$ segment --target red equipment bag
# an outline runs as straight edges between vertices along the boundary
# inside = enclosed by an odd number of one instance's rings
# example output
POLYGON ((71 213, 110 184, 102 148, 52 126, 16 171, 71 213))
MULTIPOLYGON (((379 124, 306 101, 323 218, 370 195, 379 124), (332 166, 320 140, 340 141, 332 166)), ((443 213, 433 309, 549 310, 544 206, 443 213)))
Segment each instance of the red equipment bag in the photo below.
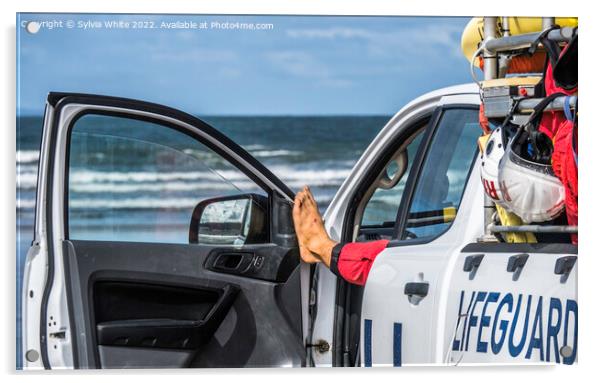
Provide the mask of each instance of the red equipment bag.
MULTIPOLYGON (((575 122, 575 117, 569 116, 558 126, 554 139, 554 151, 552 155, 552 166, 555 173, 564 185, 565 191, 565 204, 567 219, 569 225, 578 225, 578 171, 576 153, 576 148, 577 128, 575 122)), ((572 235, 572 242, 577 244, 577 235, 572 235)))
MULTIPOLYGON (((568 98, 565 98, 564 111, 550 111, 544 112, 538 129, 552 139, 554 144, 554 151, 552 155, 552 166, 556 175, 564 185, 565 191, 565 205, 568 225, 578 225, 578 177, 577 146, 577 108, 571 112, 568 98)), ((549 58, 544 76, 544 84, 546 96, 559 93, 569 96, 577 94, 577 33, 571 40, 560 53, 558 45, 544 38, 541 42, 546 48, 549 58)), ((570 235, 574 244, 578 242, 577 234, 570 235)))

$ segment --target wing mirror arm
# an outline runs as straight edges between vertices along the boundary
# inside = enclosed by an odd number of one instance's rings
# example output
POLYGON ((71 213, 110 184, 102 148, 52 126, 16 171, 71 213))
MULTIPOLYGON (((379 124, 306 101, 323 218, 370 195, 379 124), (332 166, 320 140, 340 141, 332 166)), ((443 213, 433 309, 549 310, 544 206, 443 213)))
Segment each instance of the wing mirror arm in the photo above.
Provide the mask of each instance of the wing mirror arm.
POLYGON ((297 242, 292 215, 293 204, 289 200, 274 193, 272 200, 272 210, 271 233, 271 241, 279 246, 288 247, 298 247, 297 242))

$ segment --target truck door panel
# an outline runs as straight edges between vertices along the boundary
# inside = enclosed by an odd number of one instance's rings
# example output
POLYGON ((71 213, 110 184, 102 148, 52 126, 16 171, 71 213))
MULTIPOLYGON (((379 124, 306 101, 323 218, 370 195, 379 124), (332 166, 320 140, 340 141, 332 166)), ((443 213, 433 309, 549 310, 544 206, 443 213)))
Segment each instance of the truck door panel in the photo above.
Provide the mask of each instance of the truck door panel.
MULTIPOLYGON (((459 252, 465 243, 479 234, 465 229, 466 223, 479 217, 474 203, 482 194, 478 188, 478 172, 474 171, 473 164, 476 153, 476 139, 481 133, 478 124, 478 111, 469 104, 465 105, 447 100, 434 114, 427 128, 424 142, 415 159, 399 207, 395 238, 374 261, 364 291, 362 313, 362 335, 361 339, 362 365, 367 366, 397 366, 441 362, 441 343, 437 340, 441 324, 441 305, 445 305, 447 294, 445 287, 449 282, 448 264, 455 251, 459 252)), ((473 100, 469 97, 460 100, 473 100)), ((482 201, 476 206, 482 206, 482 201)))
POLYGON ((302 317, 299 255, 290 214, 293 193, 265 167, 227 137, 193 116, 163 106, 128 99, 91 95, 51 93, 48 98, 37 201, 35 241, 30 254, 46 264, 29 259, 27 274, 47 274, 43 290, 33 284, 24 287, 25 323, 40 321, 39 339, 24 336, 24 351, 35 350, 41 357, 24 366, 50 368, 63 367, 90 368, 235 367, 301 366, 305 364, 305 350, 302 339, 302 317), (198 222, 194 236, 188 232, 194 217, 192 208, 198 201, 221 195, 224 183, 228 189, 224 201, 236 199, 242 188, 250 188, 252 194, 242 194, 255 210, 258 205, 268 225, 253 227, 253 237, 248 225, 232 226, 227 221, 240 216, 238 210, 219 210, 216 223, 198 222), (231 226, 241 230, 237 235, 216 236, 215 242, 199 240, 200 236, 210 238, 214 230, 231 230, 231 226), (218 170, 201 168, 207 161, 209 152, 218 170), (236 174, 232 182, 223 174, 236 174))
MULTIPOLYGON (((207 268, 206 258, 214 249, 201 246, 90 241, 65 241, 70 293, 81 295, 81 301, 74 302, 74 312, 84 312, 83 316, 74 315, 77 332, 86 348, 79 350, 80 364, 105 368, 120 368, 280 366, 294 361, 300 365, 304 349, 300 345, 301 329, 299 305, 298 268, 289 268, 287 274, 271 280, 260 280, 212 271, 207 268)), ((274 256, 273 262, 296 254, 275 256, 274 251, 259 247, 244 250, 252 251, 257 255, 274 256)), ((235 248, 225 248, 229 252, 240 251, 235 248)))
POLYGON ((573 364, 577 357, 577 322, 578 318, 577 291, 577 247, 569 244, 540 244, 475 243, 465 246, 454 266, 447 313, 446 338, 449 342, 448 363, 554 363, 573 364), (468 266, 466 259, 475 256, 482 258, 477 266, 468 266))

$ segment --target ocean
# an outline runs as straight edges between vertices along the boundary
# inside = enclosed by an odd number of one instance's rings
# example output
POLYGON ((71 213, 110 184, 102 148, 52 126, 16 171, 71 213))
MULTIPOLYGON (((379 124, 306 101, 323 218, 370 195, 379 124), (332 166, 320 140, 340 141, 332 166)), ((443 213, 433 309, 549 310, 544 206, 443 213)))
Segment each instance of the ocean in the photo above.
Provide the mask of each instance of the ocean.
MULTIPOLYGON (((295 192, 306 184, 310 186, 323 212, 359 157, 391 116, 239 117, 205 116, 203 120, 235 141, 265 165, 295 192)), ((116 234, 129 238, 147 238, 149 227, 138 224, 148 217, 156 216, 160 210, 162 230, 173 235, 175 241, 185 240, 188 231, 181 223, 187 221, 190 214, 190 203, 199 200, 199 190, 208 186, 203 174, 185 169, 180 172, 169 172, 161 173, 128 169, 128 155, 132 160, 141 153, 121 153, 122 160, 117 169, 113 163, 110 169, 103 164, 102 158, 98 159, 93 168, 82 169, 71 177, 71 189, 77 194, 73 196, 79 205, 98 212, 95 225, 88 225, 80 231, 80 235, 92 235, 96 238, 115 238, 116 233, 103 231, 103 211, 111 210, 110 219, 126 229, 116 234)), ((43 118, 39 116, 22 116, 17 119, 17 329, 17 368, 21 368, 21 296, 22 272, 26 254, 32 240, 38 160, 43 118)))

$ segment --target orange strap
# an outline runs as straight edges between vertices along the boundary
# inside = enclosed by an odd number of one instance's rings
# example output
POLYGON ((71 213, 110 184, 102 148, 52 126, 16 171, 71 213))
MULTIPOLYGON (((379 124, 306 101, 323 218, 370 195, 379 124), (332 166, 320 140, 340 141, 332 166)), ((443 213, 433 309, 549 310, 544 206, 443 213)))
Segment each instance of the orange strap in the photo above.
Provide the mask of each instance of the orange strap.
MULTIPOLYGON (((546 52, 535 52, 532 56, 526 55, 522 55, 516 56, 511 58, 508 68, 507 72, 508 74, 525 73, 538 73, 543 72, 546 56, 546 52)), ((484 62, 483 58, 479 55, 479 68, 483 71, 484 62)))

